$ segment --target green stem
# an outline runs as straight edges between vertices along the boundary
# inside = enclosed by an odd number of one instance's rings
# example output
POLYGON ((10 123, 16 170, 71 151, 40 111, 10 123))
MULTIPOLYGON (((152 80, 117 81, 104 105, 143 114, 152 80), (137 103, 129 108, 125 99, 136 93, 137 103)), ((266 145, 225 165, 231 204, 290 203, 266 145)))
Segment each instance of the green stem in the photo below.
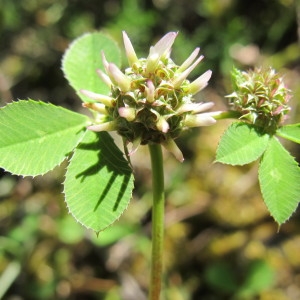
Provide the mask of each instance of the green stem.
POLYGON ((240 112, 236 111, 229 111, 231 110, 227 111, 219 112, 215 115, 213 115, 213 118, 217 120, 232 118, 233 119, 238 119, 243 115, 240 112))
POLYGON ((164 183, 163 159, 161 145, 157 144, 149 144, 149 149, 151 158, 152 174, 153 197, 152 218, 152 246, 151 269, 151 278, 150 285, 149 300, 157 300, 160 298, 160 294, 162 282, 163 256, 164 228, 164 208, 165 202, 164 183))

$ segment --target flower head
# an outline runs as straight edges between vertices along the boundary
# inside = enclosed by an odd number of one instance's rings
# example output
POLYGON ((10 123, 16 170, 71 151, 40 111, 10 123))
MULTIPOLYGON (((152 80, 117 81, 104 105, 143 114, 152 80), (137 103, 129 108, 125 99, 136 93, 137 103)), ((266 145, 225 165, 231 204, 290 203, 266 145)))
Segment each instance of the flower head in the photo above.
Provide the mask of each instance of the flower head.
POLYGON ((100 122, 88 127, 93 131, 115 130, 128 142, 134 144, 131 153, 135 152, 139 144, 160 143, 173 153, 178 160, 182 161, 184 157, 174 141, 185 128, 213 125, 215 121, 213 113, 204 112, 211 108, 214 103, 194 103, 194 95, 203 89, 207 84, 211 76, 210 69, 191 83, 187 78, 204 57, 199 55, 200 48, 196 48, 186 60, 180 65, 176 65, 170 57, 171 48, 177 36, 178 32, 169 32, 158 41, 155 45, 151 47, 147 58, 138 58, 127 34, 123 32, 124 45, 129 67, 123 72, 114 64, 107 61, 104 52, 102 58, 105 72, 99 70, 97 71, 102 80, 111 88, 111 93, 107 96, 84 90, 81 92, 100 104, 98 105, 90 104, 86 106, 104 115, 100 122))
POLYGON ((251 123, 262 128, 264 132, 274 133, 279 126, 283 123, 290 108, 287 104, 291 96, 290 90, 284 85, 282 77, 271 68, 267 69, 257 69, 247 72, 243 72, 236 69, 233 70, 232 77, 234 92, 227 96, 229 98, 229 102, 233 109, 241 114, 240 118, 246 120, 251 123))

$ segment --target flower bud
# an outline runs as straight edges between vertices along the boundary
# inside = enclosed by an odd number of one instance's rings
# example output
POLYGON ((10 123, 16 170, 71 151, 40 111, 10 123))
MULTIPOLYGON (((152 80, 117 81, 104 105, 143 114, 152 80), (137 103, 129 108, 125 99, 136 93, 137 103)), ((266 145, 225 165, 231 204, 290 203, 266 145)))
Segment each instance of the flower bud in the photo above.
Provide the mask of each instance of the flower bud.
POLYGON ((109 63, 108 68, 108 74, 113 83, 119 86, 122 92, 128 92, 130 89, 130 81, 126 76, 115 64, 111 63, 109 63))
POLYGON ((115 103, 115 99, 109 96, 104 95, 96 93, 87 90, 83 90, 83 89, 79 91, 84 95, 90 98, 91 99, 95 100, 95 101, 103 103, 104 105, 109 107, 113 107, 115 103))
POLYGON ((146 85, 145 90, 147 102, 152 103, 155 101, 154 95, 155 91, 155 88, 153 82, 151 80, 147 80, 147 87, 146 85))
POLYGON ((183 162, 184 160, 183 154, 182 153, 173 139, 169 139, 163 142, 162 143, 162 144, 166 150, 167 150, 173 154, 178 161, 183 162))
POLYGON ((208 70, 194 81, 190 84, 189 83, 188 89, 191 94, 196 94, 207 86, 209 80, 212 74, 212 71, 210 70, 208 70))
POLYGON ((125 50, 126 54, 129 64, 131 67, 136 63, 138 62, 138 58, 137 57, 134 49, 132 45, 130 40, 125 31, 123 31, 123 38, 125 50))
POLYGON ((107 86, 111 88, 112 84, 112 82, 109 77, 109 76, 105 74, 102 70, 98 69, 97 72, 97 73, 102 80, 107 86))
POLYGON ((161 58, 165 58, 169 52, 174 42, 177 35, 177 33, 175 32, 169 32, 154 45, 154 46, 150 47, 150 50, 149 55, 147 59, 146 71, 146 75, 153 74, 157 66, 159 61, 161 58))
POLYGON ((164 133, 167 133, 169 129, 169 125, 165 118, 161 116, 158 120, 156 124, 157 129, 164 133))
POLYGON ((208 110, 214 106, 214 103, 212 102, 208 102, 206 103, 185 103, 180 107, 178 108, 177 112, 181 114, 182 113, 190 112, 193 114, 197 114, 204 111, 208 110))
POLYGON ((263 131, 273 134, 285 119, 285 115, 289 112, 290 108, 287 104, 291 95, 290 91, 286 88, 280 75, 270 68, 268 69, 257 69, 247 72, 242 72, 236 69, 233 70, 232 77, 234 92, 226 97, 229 98, 229 102, 233 109, 241 114, 240 118, 260 127, 263 131))
POLYGON ((216 123, 216 120, 209 114, 211 113, 202 113, 204 114, 188 115, 187 115, 183 123, 184 126, 189 127, 193 127, 208 126, 212 125, 216 123))
POLYGON ((180 73, 184 71, 186 69, 191 65, 198 55, 200 50, 199 46, 198 48, 195 49, 192 53, 182 64, 178 69, 177 72, 180 73))
POLYGON ((135 119, 136 115, 136 110, 134 108, 126 107, 120 107, 118 110, 120 116, 124 118, 128 121, 133 121, 135 119))
POLYGON ((118 126, 117 121, 111 121, 100 124, 93 125, 86 127, 90 130, 95 132, 108 131, 113 131, 117 130, 118 126))
POLYGON ((178 89, 182 84, 183 82, 193 70, 199 63, 203 58, 203 56, 200 56, 195 63, 188 68, 178 76, 177 76, 173 82, 174 86, 174 88, 178 89))
POLYGON ((87 103, 83 103, 82 106, 86 108, 89 108, 93 110, 102 114, 107 114, 106 106, 103 104, 99 103, 95 103, 85 102, 87 103))

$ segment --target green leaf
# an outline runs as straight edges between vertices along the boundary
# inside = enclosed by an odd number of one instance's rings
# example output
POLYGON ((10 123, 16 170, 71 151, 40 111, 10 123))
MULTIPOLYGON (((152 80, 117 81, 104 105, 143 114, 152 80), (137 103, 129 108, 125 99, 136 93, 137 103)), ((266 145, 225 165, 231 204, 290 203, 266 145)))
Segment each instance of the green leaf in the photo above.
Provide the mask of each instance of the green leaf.
POLYGON ((112 39, 100 32, 94 32, 92 33, 88 33, 73 41, 70 46, 66 51, 62 63, 62 68, 65 75, 70 84, 75 90, 80 98, 85 102, 91 102, 92 100, 81 94, 79 90, 83 89, 92 91, 96 93, 107 94, 110 90, 110 89, 97 74, 96 70, 99 69, 104 70, 102 60, 101 53, 103 50, 108 61, 120 66, 121 62, 121 56, 120 51, 116 43, 112 39))
POLYGON ((249 268, 246 273, 246 277, 244 283, 240 286, 238 294, 239 296, 244 298, 256 295, 265 290, 271 287, 274 282, 275 277, 275 273, 273 269, 266 262, 262 260, 256 260, 251 262, 249 268))
POLYGON ((229 127, 222 136, 218 146, 216 157, 216 161, 227 164, 236 165, 242 165, 247 164, 254 161, 260 157, 263 153, 268 145, 269 135, 265 134, 261 134, 252 126, 243 122, 235 122, 229 126, 229 127))
POLYGON ((133 183, 132 171, 122 153, 107 132, 96 133, 88 131, 82 141, 75 150, 67 171, 64 186, 65 197, 69 210, 76 220, 86 227, 92 229, 97 232, 103 230, 119 218, 128 205, 132 195, 133 183))
POLYGON ((69 214, 67 216, 61 217, 56 220, 57 230, 57 235, 60 240, 61 241, 66 244, 75 244, 79 242, 84 238, 85 230, 80 224, 75 221, 73 217, 69 214))
POLYGON ((218 262, 210 264, 208 268, 205 270, 204 275, 205 280, 207 281, 210 286, 218 291, 227 293, 231 293, 235 291, 238 287, 238 285, 232 266, 227 262, 221 261, 223 262, 218 262))
POLYGON ((11 173, 27 176, 33 176, 46 173, 62 162, 77 145, 80 141, 84 134, 85 128, 88 122, 88 118, 84 116, 54 105, 30 100, 19 100, 21 101, 11 103, 0 109, 0 166, 11 173))
POLYGON ((292 141, 298 143, 300 143, 300 123, 296 124, 293 124, 280 127, 276 132, 276 134, 284 138, 292 141))
POLYGON ((269 142, 268 146, 261 160, 259 168, 259 180, 262 194, 267 207, 274 219, 280 224, 284 223, 296 209, 300 198, 300 169, 297 163, 287 150, 280 143, 274 136, 269 142))

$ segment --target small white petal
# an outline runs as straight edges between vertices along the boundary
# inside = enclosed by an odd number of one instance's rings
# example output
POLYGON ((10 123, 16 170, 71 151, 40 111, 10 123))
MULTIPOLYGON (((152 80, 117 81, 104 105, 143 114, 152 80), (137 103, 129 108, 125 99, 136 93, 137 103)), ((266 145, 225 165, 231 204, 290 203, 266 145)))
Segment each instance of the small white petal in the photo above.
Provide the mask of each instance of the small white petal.
POLYGON ((159 57, 163 56, 167 52, 170 50, 173 44, 178 33, 176 32, 169 32, 158 41, 154 46, 150 48, 150 55, 154 54, 155 53, 159 55, 159 57))
POLYGON ((204 111, 211 109, 214 105, 214 103, 212 102, 207 102, 205 103, 197 103, 197 105, 192 111, 192 113, 197 114, 204 111))
POLYGON ((200 50, 200 48, 196 48, 192 53, 182 64, 177 71, 180 72, 182 72, 189 67, 198 55, 200 50))
POLYGON ((123 37, 124 45, 126 53, 127 58, 130 66, 131 66, 135 63, 138 62, 138 59, 134 49, 130 40, 128 36, 124 30, 123 33, 123 37))
POLYGON ((178 114, 181 114, 187 112, 191 112, 194 114, 195 114, 208 110, 214 106, 214 103, 213 102, 209 102, 205 103, 188 103, 181 105, 177 111, 178 114))
POLYGON ((178 33, 174 32, 169 32, 158 41, 154 46, 150 47, 150 50, 149 55, 147 59, 146 71, 146 75, 153 73, 159 61, 162 57, 167 57, 178 33))
POLYGON ((208 70, 194 81, 193 82, 189 84, 188 88, 190 93, 192 94, 196 94, 197 93, 205 87, 206 87, 210 78, 211 78, 212 72, 211 70, 208 70))
POLYGON ((108 66, 109 64, 105 56, 105 55, 104 51, 101 51, 102 61, 105 71, 108 73, 108 66))
POLYGON ((178 88, 180 87, 182 83, 187 77, 194 69, 200 62, 203 58, 205 56, 200 56, 193 64, 178 76, 173 80, 174 88, 178 88))
POLYGON ((113 131, 117 130, 117 125, 116 121, 109 121, 111 122, 107 122, 100 124, 88 126, 87 129, 95 132, 108 131, 113 131))
POLYGON ((195 109, 196 109, 199 104, 197 103, 186 103, 182 105, 177 109, 176 113, 180 115, 180 114, 193 111, 195 109))
POLYGON ((95 100, 95 101, 103 103, 104 105, 109 107, 113 107, 115 103, 114 98, 110 97, 111 96, 101 95, 103 94, 94 93, 94 92, 82 89, 82 90, 79 91, 84 95, 90 98, 91 99, 95 100))
POLYGON ((96 103, 86 102, 82 104, 83 107, 91 109, 100 113, 103 114, 107 115, 107 111, 105 105, 101 103, 96 103))
POLYGON ((97 73, 99 76, 108 87, 111 87, 112 86, 112 82, 107 74, 105 74, 102 70, 98 69, 97 72, 97 73))
POLYGON ((152 103, 153 103, 155 99, 154 100, 155 87, 152 81, 151 80, 147 80, 147 87, 145 87, 145 90, 147 102, 152 103))
POLYGON ((173 154, 178 161, 183 162, 184 160, 184 159, 183 155, 181 151, 176 144, 174 140, 170 138, 171 139, 169 139, 162 143, 162 147, 163 145, 166 149, 167 150, 173 154))
POLYGON ((121 90, 121 91, 126 92, 130 90, 131 81, 129 79, 115 64, 111 63, 109 63, 108 68, 108 74, 110 78, 113 82, 114 84, 118 85, 121 90))
POLYGON ((134 108, 126 107, 120 107, 118 110, 120 116, 124 118, 128 121, 133 121, 135 119, 136 115, 136 110, 134 108))
POLYGON ((201 113, 203 114, 191 115, 187 115, 183 123, 184 126, 191 127, 209 126, 215 124, 216 122, 216 120, 212 117, 210 113, 201 113))
POLYGON ((167 133, 170 127, 169 128, 169 124, 164 117, 160 117, 156 124, 157 129, 164 133, 167 133))
POLYGON ((158 64, 160 57, 157 53, 154 53, 148 56, 150 57, 147 58, 146 67, 146 75, 148 75, 152 73, 154 73, 155 70, 158 64))

